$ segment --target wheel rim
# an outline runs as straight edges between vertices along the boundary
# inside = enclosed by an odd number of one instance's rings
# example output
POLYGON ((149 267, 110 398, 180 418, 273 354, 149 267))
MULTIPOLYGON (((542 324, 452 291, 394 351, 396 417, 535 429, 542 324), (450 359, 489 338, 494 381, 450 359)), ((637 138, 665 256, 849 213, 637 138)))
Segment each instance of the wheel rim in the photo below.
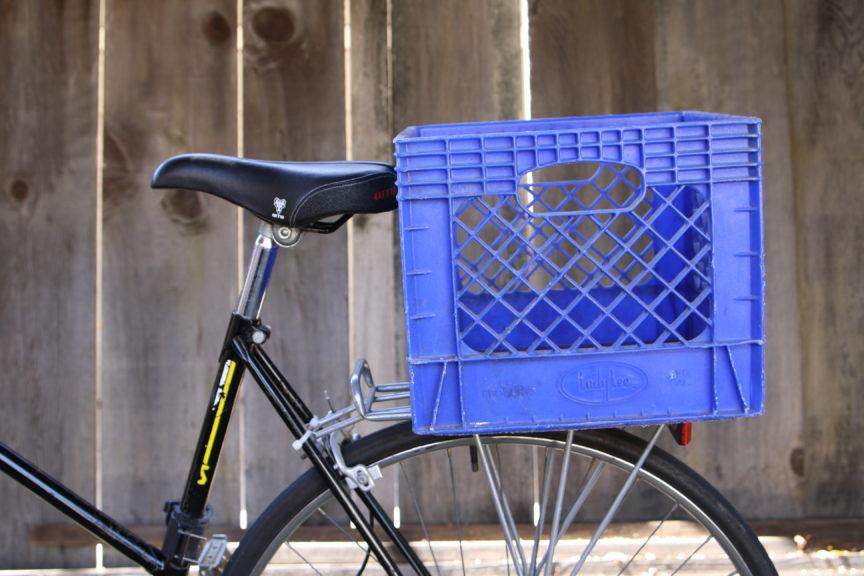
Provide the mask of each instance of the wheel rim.
MULTIPOLYGON (((676 569, 650 573, 679 573, 699 550, 712 539, 721 547, 734 570, 721 572, 727 574, 753 575, 742 555, 731 540, 705 510, 680 490, 648 469, 642 467, 637 474, 638 482, 655 490, 676 504, 676 508, 685 513, 708 533, 708 539, 676 569)), ((261 574, 279 549, 285 544, 303 560, 304 556, 290 545, 291 536, 318 511, 334 499, 326 489, 309 503, 286 524, 261 557, 251 574, 261 574)), ((460 437, 442 440, 402 450, 374 462, 384 470, 421 456, 469 446, 473 438, 460 437)), ((566 442, 554 438, 512 435, 483 437, 483 443, 492 446, 515 445, 535 448, 552 449, 563 454, 566 442)), ((574 443, 571 447, 571 454, 610 465, 620 472, 627 473, 633 470, 634 464, 618 456, 586 445, 574 443)), ((431 543, 423 542, 432 550, 435 545, 434 539, 431 543)), ((368 563, 380 569, 372 557, 368 563)), ((641 573, 622 569, 620 573, 641 573)), ((541 547, 537 557, 542 557, 544 551, 541 547)), ((630 566, 634 558, 630 558, 625 568, 630 566)), ((467 569, 463 560, 463 573, 467 569)), ((436 574, 434 567, 429 573, 436 574)), ((320 572, 310 563, 315 572, 320 572)))

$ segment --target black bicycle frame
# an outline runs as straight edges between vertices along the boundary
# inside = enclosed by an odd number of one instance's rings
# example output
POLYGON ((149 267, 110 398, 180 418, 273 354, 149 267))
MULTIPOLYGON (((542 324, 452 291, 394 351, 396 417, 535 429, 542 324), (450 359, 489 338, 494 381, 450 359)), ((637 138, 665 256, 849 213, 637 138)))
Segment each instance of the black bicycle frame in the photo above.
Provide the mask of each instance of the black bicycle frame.
POLYGON ((0 470, 26 487, 31 491, 41 497, 53 507, 67 515, 77 523, 153 574, 165 574, 166 561, 162 552, 132 533, 110 517, 101 511, 4 444, 0 443, 0 470))
MULTIPOLYGON (((306 433, 312 413, 258 343, 264 341, 269 332, 259 321, 260 307, 275 257, 276 247, 267 248, 262 257, 258 244, 273 237, 259 236, 238 309, 231 317, 219 360, 219 367, 181 501, 166 503, 167 530, 161 550, 152 546, 4 444, 0 443, 0 470, 25 486, 78 524, 152 574, 159 576, 185 576, 196 555, 208 518, 207 500, 226 432, 243 374, 248 369, 292 434, 299 440, 306 433)), ((416 554, 371 493, 356 489, 352 491, 367 508, 368 518, 351 497, 352 493, 326 448, 313 441, 305 441, 301 448, 368 545, 371 552, 389 574, 401 574, 395 561, 372 528, 370 517, 375 519, 414 570, 421 575, 428 574, 416 554)))

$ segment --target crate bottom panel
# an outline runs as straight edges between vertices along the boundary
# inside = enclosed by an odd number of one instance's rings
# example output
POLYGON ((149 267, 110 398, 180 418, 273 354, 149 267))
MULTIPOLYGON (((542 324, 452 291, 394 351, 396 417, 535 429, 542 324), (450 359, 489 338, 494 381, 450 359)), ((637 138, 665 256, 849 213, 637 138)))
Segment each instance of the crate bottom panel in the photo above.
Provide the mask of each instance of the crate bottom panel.
POLYGON ((468 361, 449 360, 410 363, 413 430, 419 434, 444 434, 487 433, 608 427, 642 424, 719 419, 760 415, 763 409, 764 351, 762 343, 741 343, 702 348, 688 348, 614 354, 587 354, 579 356, 468 361))

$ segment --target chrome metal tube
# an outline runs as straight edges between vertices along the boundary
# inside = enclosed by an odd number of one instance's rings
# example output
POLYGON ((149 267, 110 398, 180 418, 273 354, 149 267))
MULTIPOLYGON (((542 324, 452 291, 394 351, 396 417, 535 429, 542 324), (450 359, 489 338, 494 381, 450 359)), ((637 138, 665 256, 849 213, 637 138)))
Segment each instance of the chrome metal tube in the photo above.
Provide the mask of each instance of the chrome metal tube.
POLYGON ((259 319, 265 295, 274 263, 278 254, 278 245, 274 242, 270 225, 262 224, 258 236, 255 241, 247 272, 235 312, 248 320, 259 319))

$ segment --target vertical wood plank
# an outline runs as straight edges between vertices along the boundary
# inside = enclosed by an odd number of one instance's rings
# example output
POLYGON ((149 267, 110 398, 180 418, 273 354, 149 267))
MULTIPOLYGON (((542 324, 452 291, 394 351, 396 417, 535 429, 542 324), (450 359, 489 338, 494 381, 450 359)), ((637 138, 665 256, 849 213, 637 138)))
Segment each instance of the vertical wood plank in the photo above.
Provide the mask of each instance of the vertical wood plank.
MULTIPOLYGON (((366 357, 378 382, 393 382, 407 377, 398 371, 397 354, 404 354, 397 348, 396 333, 404 330, 402 314, 396 297, 398 288, 396 279, 399 269, 394 263, 398 255, 398 242, 394 242, 395 215, 356 215, 349 223, 350 311, 352 362, 358 357, 366 357)), ((351 46, 350 51, 351 73, 351 110, 352 158, 358 160, 373 160, 392 163, 392 137, 387 36, 388 17, 386 0, 351 0, 351 46)))
POLYGON ((860 183, 864 177, 864 111, 862 53, 864 49, 864 6, 857 1, 827 1, 813 2, 785 2, 788 81, 791 97, 792 159, 798 239, 798 288, 800 294, 805 416, 804 431, 805 514, 812 515, 860 516, 864 511, 864 486, 860 480, 864 471, 864 426, 861 415, 864 405, 861 387, 864 370, 864 293, 861 289, 864 284, 864 203, 861 198, 860 183))
MULTIPOLYGON (((397 214, 356 215, 348 222, 348 264, 350 348, 349 360, 353 363, 361 356, 369 362, 376 382, 406 381, 407 376, 404 370, 404 327, 399 278, 400 270, 397 214)), ((350 7, 350 46, 346 53, 346 66, 350 66, 350 157, 356 160, 372 160, 392 163, 392 117, 388 41, 388 0, 347 0, 350 7)), ((389 488, 380 490, 379 501, 386 510, 392 510, 397 487, 390 489, 392 477, 387 476, 379 484, 389 488)), ((365 422, 354 428, 357 433, 365 434, 382 426, 365 422)))
MULTIPOLYGON (((19 2, 0 0, 0 67, 4 76, 0 86, 0 315, 3 334, 0 358, 4 402, 0 403, 0 439, 88 499, 93 499, 95 482, 95 259, 98 2, 19 2)), ((93 549, 58 549, 32 548, 29 542, 29 529, 37 524, 67 522, 60 514, 8 478, 0 478, 0 568, 80 567, 93 564, 93 549)))
POLYGON ((697 426, 693 444, 677 453, 723 492, 747 516, 757 518, 795 517, 802 513, 801 469, 795 463, 800 457, 803 429, 802 384, 798 352, 800 348, 798 297, 795 281, 796 236, 791 172, 782 4, 778 0, 740 1, 713 0, 700 2, 673 1, 661 2, 657 17, 657 63, 658 109, 694 109, 761 117, 763 121, 763 205, 767 284, 766 415, 760 418, 713 423, 697 426))
MULTIPOLYGON (((567 0, 533 1, 529 6, 532 106, 532 117, 537 118, 643 112, 656 111, 654 4, 649 2, 628 2, 624 0, 571 2, 567 0)), ((605 481, 594 492, 600 502, 604 497, 608 502, 619 486, 605 481)), ((585 508, 585 518, 601 518, 604 510, 596 504, 585 508)), ((620 518, 652 512, 626 506, 619 514, 620 518)))
POLYGON ((800 481, 791 470, 801 439, 800 381, 796 356, 798 347, 797 296, 789 287, 794 276, 794 238, 789 195, 790 181, 780 4, 775 3, 743 4, 731 10, 728 3, 700 3, 539 2, 532 4, 532 80, 534 111, 536 117, 650 111, 661 109, 703 109, 740 114, 753 114, 766 118, 765 141, 771 144, 765 160, 767 240, 769 271, 769 375, 768 417, 758 420, 718 423, 698 427, 694 446, 677 451, 750 514, 755 516, 796 515, 800 509, 800 481), (776 483, 744 482, 745 477, 776 477, 776 483), (773 441, 755 444, 751 439, 768 435, 773 441))
MULTIPOLYGON (((235 208, 223 200, 192 191, 154 191, 149 188, 151 173, 162 160, 177 153, 200 151, 232 154, 236 146, 235 32, 236 10, 233 0, 174 2, 167 0, 146 2, 108 1, 106 65, 104 220, 104 306, 103 373, 104 403, 104 502, 106 510, 124 521, 155 524, 164 522, 163 501, 181 496, 208 399, 224 332, 236 298, 237 229, 235 208)), ((239 471, 237 430, 229 430, 210 500, 215 512, 213 522, 235 522, 239 512, 239 471)))
POLYGON ((518 118, 522 109, 521 54, 519 43, 519 5, 516 0, 463 2, 456 0, 429 2, 414 0, 393 2, 393 80, 394 128, 397 132, 410 125, 449 122, 500 120, 518 118))
MULTIPOLYGON (((521 54, 519 40, 520 22, 519 1, 486 0, 469 2, 454 0, 431 2, 401 0, 392 4, 393 64, 393 125, 396 132, 410 125, 450 122, 485 121, 519 118, 522 108, 521 54)), ((450 480, 446 457, 441 456, 419 466, 406 467, 405 487, 399 490, 406 523, 417 522, 407 484, 413 484, 425 521, 444 522, 451 520, 451 505, 434 500, 438 497, 448 498, 439 486, 449 486, 450 480)), ((467 478, 459 487, 463 494, 468 491, 476 497, 468 499, 473 509, 463 511, 462 521, 497 522, 494 507, 487 493, 482 471, 472 474, 467 448, 453 453, 455 475, 467 478)), ((504 465, 515 474, 513 486, 521 485, 530 492, 532 468, 524 462, 504 465)), ((531 500, 508 493, 516 516, 522 521, 529 519, 531 500)), ((400 312, 399 322, 404 322, 400 312)))
POLYGON ((534 0, 529 4, 532 111, 534 118, 656 111, 656 95, 654 51, 654 5, 650 2, 629 2, 625 0, 589 0, 577 2, 566 0, 534 0))
MULTIPOLYGON (((345 159, 344 49, 344 17, 342 0, 303 2, 295 0, 245 0, 244 5, 244 138, 246 155, 253 158, 301 161, 345 159)), ((297 248, 281 251, 272 279, 263 311, 264 320, 274 327, 267 349, 303 399, 317 415, 326 412, 325 389, 336 405, 348 402, 347 385, 349 370, 348 348, 347 267, 346 230, 327 235, 308 234, 297 248)), ((259 390, 246 390, 246 471, 249 516, 253 518, 308 465, 291 447, 291 435, 259 390)), ((256 235, 258 220, 247 216, 245 222, 246 250, 256 235)))

